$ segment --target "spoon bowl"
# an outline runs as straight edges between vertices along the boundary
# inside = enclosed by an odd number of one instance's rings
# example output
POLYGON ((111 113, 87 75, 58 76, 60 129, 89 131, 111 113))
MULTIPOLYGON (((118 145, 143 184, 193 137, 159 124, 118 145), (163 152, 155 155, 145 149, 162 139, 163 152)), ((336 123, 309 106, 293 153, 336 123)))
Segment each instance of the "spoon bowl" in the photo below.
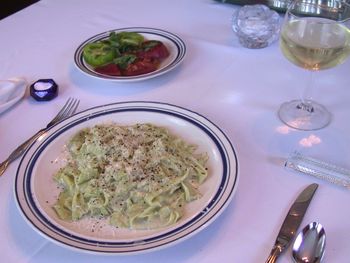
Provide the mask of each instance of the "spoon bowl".
POLYGON ((321 262, 324 254, 326 242, 326 236, 325 231, 321 224, 313 222, 304 227, 304 228, 298 235, 294 241, 292 254, 293 258, 296 263, 317 263, 321 262))

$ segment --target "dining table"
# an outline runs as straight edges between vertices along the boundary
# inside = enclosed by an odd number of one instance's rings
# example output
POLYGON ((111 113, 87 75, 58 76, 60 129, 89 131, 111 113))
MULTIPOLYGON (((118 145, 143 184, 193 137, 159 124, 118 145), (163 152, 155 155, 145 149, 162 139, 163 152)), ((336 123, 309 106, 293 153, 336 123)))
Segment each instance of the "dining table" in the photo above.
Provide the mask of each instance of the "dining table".
MULTIPOLYGON (((151 0, 146 1, 134 0, 41 0, 1 20, 0 21, 0 79, 23 78, 26 84, 25 94, 18 102, 0 113, 0 161, 4 161, 14 149, 48 123, 60 110, 69 97, 80 100, 76 115, 103 105, 118 105, 122 103, 155 103, 174 106, 203 117, 220 130, 231 144, 236 159, 235 170, 230 176, 235 176, 235 182, 225 205, 219 209, 218 213, 195 231, 167 244, 131 253, 103 253, 79 248, 56 242, 26 217, 17 200, 18 184, 16 180, 20 175, 21 157, 11 163, 0 179, 0 262, 31 262, 35 263, 78 262, 144 262, 227 262, 250 263, 263 262, 267 259, 288 210, 300 192, 310 184, 317 182, 319 186, 297 232, 311 222, 320 222, 326 231, 326 246, 323 262, 336 263, 346 263, 350 261, 350 194, 349 189, 284 167, 286 160, 294 151, 345 168, 350 168, 350 123, 349 60, 336 67, 315 73, 312 94, 313 98, 327 107, 333 116, 330 124, 322 129, 310 131, 302 131, 291 128, 279 120, 277 112, 280 105, 287 101, 301 97, 310 77, 306 70, 296 67, 285 58, 280 50, 278 39, 264 48, 250 49, 242 46, 232 28, 233 14, 242 6, 211 0, 173 1, 151 0), (115 81, 90 75, 77 66, 75 55, 78 47, 88 39, 103 32, 129 28, 146 28, 168 32, 182 40, 184 55, 178 64, 162 74, 133 81, 115 81), (41 79, 53 79, 58 87, 58 96, 48 101, 37 101, 30 95, 30 85, 41 79)), ((279 257, 278 262, 292 262, 292 245, 279 257)), ((283 20, 283 13, 279 13, 281 25, 283 20)))

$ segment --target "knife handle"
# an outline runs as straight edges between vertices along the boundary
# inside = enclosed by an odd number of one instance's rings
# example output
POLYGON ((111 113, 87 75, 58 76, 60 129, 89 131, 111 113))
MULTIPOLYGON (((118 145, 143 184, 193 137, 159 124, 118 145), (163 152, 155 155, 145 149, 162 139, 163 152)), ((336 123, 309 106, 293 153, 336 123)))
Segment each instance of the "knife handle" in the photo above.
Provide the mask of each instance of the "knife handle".
POLYGON ((282 250, 281 247, 277 246, 274 246, 271 251, 269 256, 265 263, 272 263, 276 262, 276 261, 278 257, 281 253, 282 250))

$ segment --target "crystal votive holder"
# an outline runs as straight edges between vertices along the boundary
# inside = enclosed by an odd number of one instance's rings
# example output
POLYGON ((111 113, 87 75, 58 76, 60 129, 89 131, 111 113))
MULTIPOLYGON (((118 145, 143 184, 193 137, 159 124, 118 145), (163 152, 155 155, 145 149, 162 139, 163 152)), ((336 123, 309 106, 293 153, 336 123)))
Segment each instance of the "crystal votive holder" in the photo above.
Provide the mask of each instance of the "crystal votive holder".
POLYGON ((232 24, 232 28, 238 37, 240 43, 245 47, 255 49, 262 48, 266 47, 273 42, 278 39, 280 30, 280 18, 279 14, 275 11, 266 6, 261 4, 255 5, 246 5, 238 9, 233 15, 232 24))
POLYGON ((285 167, 294 170, 329 182, 337 185, 342 186, 350 190, 350 170, 333 164, 329 163, 307 156, 303 155, 298 152, 293 152, 288 158, 285 163, 285 167))

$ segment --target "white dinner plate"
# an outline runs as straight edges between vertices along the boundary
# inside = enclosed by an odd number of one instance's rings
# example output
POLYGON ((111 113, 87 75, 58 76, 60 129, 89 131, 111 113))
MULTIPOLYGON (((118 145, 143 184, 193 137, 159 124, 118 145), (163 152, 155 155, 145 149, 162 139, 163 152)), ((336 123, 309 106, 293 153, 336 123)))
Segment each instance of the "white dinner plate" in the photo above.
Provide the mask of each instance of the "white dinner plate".
POLYGON ((84 73, 88 75, 99 79, 108 80, 116 82, 127 82, 144 80, 152 78, 163 74, 173 69, 179 65, 183 60, 185 56, 186 52, 186 48, 185 44, 181 38, 172 33, 163 30, 151 28, 137 27, 130 27, 128 28, 124 28, 112 30, 105 32, 101 33, 90 38, 83 42, 77 49, 74 56, 75 65, 84 73), (82 54, 84 46, 89 43, 100 41, 107 38, 112 31, 117 33, 123 31, 132 32, 136 32, 144 36, 145 39, 150 40, 157 40, 162 42, 166 46, 169 51, 170 55, 162 62, 157 70, 149 73, 135 76, 111 76, 94 71, 94 69, 85 62, 82 54))
POLYGON ((15 181, 15 196, 17 204, 23 216, 35 230, 47 238, 61 245, 93 253, 118 254, 130 254, 150 251, 172 245, 189 237, 208 226, 227 206, 237 188, 238 178, 238 166, 236 153, 230 141, 220 128, 204 117, 192 111, 173 105, 154 102, 123 102, 96 107, 79 113, 50 128, 44 137, 31 145, 20 162, 15 181), (52 207, 56 200, 60 190, 53 180, 53 176, 65 163, 65 145, 74 133, 84 128, 107 122, 114 122, 121 125, 129 125, 139 123, 150 123, 165 127, 172 133, 191 143, 198 145, 198 152, 207 152, 209 156, 207 164, 209 175, 205 182, 200 186, 201 198, 186 205, 183 217, 175 225, 153 230, 138 230, 122 229, 111 226, 106 221, 89 218, 82 219, 76 222, 68 222, 59 219, 52 207))

